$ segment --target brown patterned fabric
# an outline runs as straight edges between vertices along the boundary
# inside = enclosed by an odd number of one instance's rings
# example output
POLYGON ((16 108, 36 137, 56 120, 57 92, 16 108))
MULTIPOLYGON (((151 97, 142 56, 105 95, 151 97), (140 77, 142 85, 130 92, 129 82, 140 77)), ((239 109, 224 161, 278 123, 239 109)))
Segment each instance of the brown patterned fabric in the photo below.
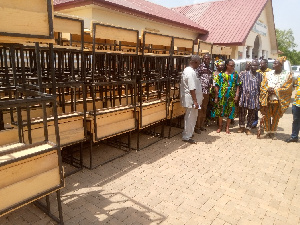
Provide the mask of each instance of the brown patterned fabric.
MULTIPOLYGON (((291 100, 292 92, 292 76, 290 73, 286 82, 285 82, 281 88, 275 89, 275 93, 279 100, 280 105, 280 109, 278 110, 279 116, 280 117, 282 117, 284 113, 289 106, 291 100)), ((261 106, 268 106, 269 100, 268 85, 268 81, 266 76, 265 75, 264 79, 261 84, 260 100, 261 106)))

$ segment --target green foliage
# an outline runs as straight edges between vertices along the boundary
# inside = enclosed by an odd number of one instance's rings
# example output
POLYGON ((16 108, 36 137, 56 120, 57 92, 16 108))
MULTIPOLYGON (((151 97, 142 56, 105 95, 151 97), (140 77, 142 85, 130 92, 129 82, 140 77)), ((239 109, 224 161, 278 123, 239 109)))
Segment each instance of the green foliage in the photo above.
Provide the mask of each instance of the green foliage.
POLYGON ((280 55, 285 56, 286 56, 289 61, 290 59, 291 64, 294 65, 300 65, 300 52, 295 50, 294 48, 298 46, 297 45, 294 41, 295 41, 293 34, 293 32, 291 29, 287 30, 282 30, 276 29, 276 34, 278 49, 279 50, 284 53, 280 55))

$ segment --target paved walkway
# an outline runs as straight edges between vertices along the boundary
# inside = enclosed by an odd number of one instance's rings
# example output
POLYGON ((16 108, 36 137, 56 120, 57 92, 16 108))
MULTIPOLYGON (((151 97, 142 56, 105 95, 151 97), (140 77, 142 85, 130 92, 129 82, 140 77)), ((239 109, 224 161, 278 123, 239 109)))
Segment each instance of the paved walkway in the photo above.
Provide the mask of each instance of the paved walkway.
MULTIPOLYGON (((290 136, 292 119, 291 107, 279 122, 278 140, 257 140, 255 135, 238 134, 236 125, 232 130, 232 134, 228 135, 224 132, 217 134, 215 126, 209 127, 207 132, 195 135, 194 139, 200 143, 193 145, 182 142, 179 135, 169 139, 165 139, 139 152, 134 152, 105 165, 92 170, 84 170, 66 178, 66 186, 62 191, 63 212, 65 224, 125 224, 144 225, 153 224, 180 225, 184 224, 193 225, 229 225, 272 224, 295 225, 300 224, 300 142, 287 144, 283 141, 290 136)), ((31 204, 0 218, 0 224, 54 224, 52 220, 31 204)), ((53 196, 50 200, 55 203, 53 196)))

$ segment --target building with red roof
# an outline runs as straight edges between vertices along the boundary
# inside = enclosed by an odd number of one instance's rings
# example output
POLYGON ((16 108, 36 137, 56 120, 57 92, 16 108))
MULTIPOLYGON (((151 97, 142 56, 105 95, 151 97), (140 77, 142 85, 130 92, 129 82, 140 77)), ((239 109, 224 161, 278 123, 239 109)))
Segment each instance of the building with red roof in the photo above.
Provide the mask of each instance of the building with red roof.
POLYGON ((165 7, 143 0, 54 0, 54 10, 62 13, 77 16, 84 19, 85 23, 85 28, 90 28, 91 21, 97 21, 106 24, 127 28, 135 29, 140 31, 140 35, 144 31, 148 31, 178 37, 182 37, 195 40, 199 34, 205 34, 208 32, 201 26, 180 13, 165 7))
POLYGON ((273 58, 277 57, 277 45, 272 4, 272 0, 223 0, 190 5, 171 9, 143 0, 54 0, 54 10, 63 13, 78 16, 84 19, 85 23, 85 28, 90 28, 91 21, 97 21, 106 24, 139 30, 140 34, 144 31, 148 31, 178 37, 196 40, 200 40, 200 46, 199 50, 203 52, 211 52, 216 55, 224 55, 235 59, 244 58, 273 58))
POLYGON ((232 53, 230 57, 235 59, 248 57, 251 58, 273 58, 277 57, 277 45, 272 4, 272 0, 222 0, 220 1, 208 2, 180 7, 173 8, 174 11, 178 12, 192 20, 206 29, 208 33, 199 35, 199 39, 200 39, 213 44, 213 54, 218 54, 221 50, 222 46, 230 46, 232 49, 232 53))

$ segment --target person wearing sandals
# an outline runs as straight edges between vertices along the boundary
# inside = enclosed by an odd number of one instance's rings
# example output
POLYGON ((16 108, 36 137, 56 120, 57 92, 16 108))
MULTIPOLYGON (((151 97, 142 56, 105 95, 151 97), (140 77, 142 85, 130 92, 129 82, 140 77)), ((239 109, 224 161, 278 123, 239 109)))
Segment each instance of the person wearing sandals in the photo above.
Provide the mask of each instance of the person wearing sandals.
POLYGON ((215 88, 215 108, 212 116, 219 119, 219 127, 217 133, 221 133, 222 127, 223 117, 227 117, 226 128, 226 133, 230 135, 229 125, 230 127, 231 120, 235 118, 236 112, 236 108, 235 104, 238 102, 239 94, 239 78, 238 74, 235 70, 235 62, 231 59, 227 59, 225 62, 225 71, 220 74, 214 78, 215 88))
POLYGON ((255 112, 259 109, 260 105, 259 101, 260 91, 260 87, 262 80, 262 74, 258 72, 259 64, 258 60, 253 60, 250 65, 250 70, 241 72, 239 77, 241 84, 240 88, 239 111, 239 125, 240 127, 238 131, 240 133, 246 132, 247 136, 251 134, 252 125, 255 119, 255 112), (247 125, 245 131, 245 124, 246 114, 247 116, 247 125))
POLYGON ((292 128, 292 132, 291 137, 286 140, 287 143, 296 142, 297 142, 299 138, 300 122, 300 75, 298 75, 297 82, 297 86, 296 90, 294 104, 293 102, 292 109, 293 119, 292 128))
MULTIPOLYGON (((214 84, 215 77, 216 77, 221 73, 222 73, 225 67, 225 61, 221 60, 223 59, 219 59, 214 62, 215 63, 216 71, 214 71, 213 76, 212 85, 210 89, 210 100, 208 104, 206 119, 207 119, 207 123, 209 126, 211 122, 216 120, 215 119, 213 116, 214 109, 215 105, 215 82, 214 84)), ((218 121, 217 122, 218 124, 218 121)))
MULTIPOLYGON (((268 66, 268 60, 266 59, 262 59, 260 62, 260 68, 257 72, 261 73, 263 77, 264 78, 267 72, 271 71, 270 67, 269 69, 268 66)), ((253 128, 257 127, 259 118, 258 117, 258 111, 256 111, 255 115, 255 119, 253 125, 252 123, 252 128, 253 128)))
POLYGON ((209 54, 205 54, 203 57, 203 61, 197 69, 196 71, 199 79, 200 79, 202 89, 203 99, 201 106, 201 108, 198 113, 198 116, 195 129, 195 132, 199 134, 201 131, 205 131, 204 124, 206 118, 206 114, 207 108, 209 101, 209 93, 212 82, 212 75, 213 71, 210 68, 210 66, 211 58, 209 54))
POLYGON ((181 77, 180 90, 180 95, 181 105, 186 108, 186 112, 184 118, 184 129, 182 135, 182 140, 189 143, 194 144, 196 143, 192 138, 194 131, 195 125, 197 120, 198 112, 202 103, 202 97, 203 99, 202 92, 201 83, 196 74, 196 70, 200 64, 200 57, 197 55, 192 55, 190 61, 190 66, 185 68, 183 72, 181 77))
POLYGON ((286 110, 289 106, 291 100, 292 92, 292 74, 284 70, 283 69, 283 64, 286 59, 287 58, 283 56, 274 61, 273 66, 274 71, 267 72, 261 84, 260 100, 261 108, 261 113, 264 115, 265 129, 267 133, 262 137, 265 138, 277 139, 275 135, 278 126, 279 120, 283 115, 286 110))

